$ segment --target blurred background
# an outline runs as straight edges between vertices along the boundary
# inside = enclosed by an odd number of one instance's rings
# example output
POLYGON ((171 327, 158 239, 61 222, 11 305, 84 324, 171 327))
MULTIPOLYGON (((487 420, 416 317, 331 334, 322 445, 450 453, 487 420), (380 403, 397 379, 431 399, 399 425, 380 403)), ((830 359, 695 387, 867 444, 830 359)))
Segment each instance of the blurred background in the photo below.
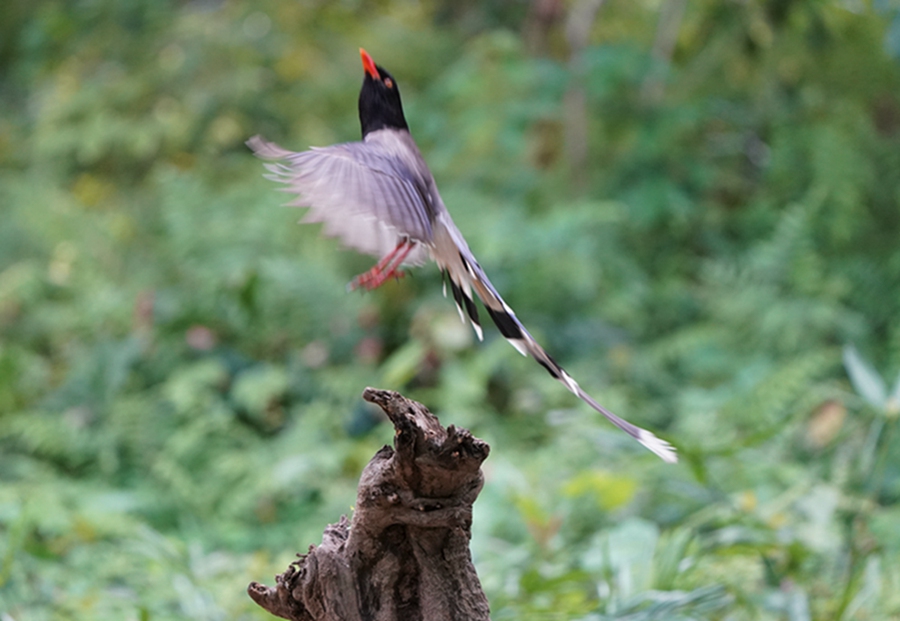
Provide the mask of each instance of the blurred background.
POLYGON ((496 620, 893 619, 900 617, 900 8, 899 0, 422 0, 195 0, 3 0, 0 20, 0 620, 267 620, 244 593, 251 579, 267 583, 353 505, 359 472, 393 430, 359 398, 367 385, 399 390, 492 444, 473 528, 473 555, 496 620), (483 344, 460 321, 433 265, 371 293, 345 293, 345 283, 373 264, 302 225, 242 142, 257 132, 293 150, 359 138, 356 101, 361 80, 360 45, 399 80, 408 120, 459 227, 499 290, 534 333, 598 401, 676 444, 682 461, 669 467, 602 419, 487 327, 483 344))

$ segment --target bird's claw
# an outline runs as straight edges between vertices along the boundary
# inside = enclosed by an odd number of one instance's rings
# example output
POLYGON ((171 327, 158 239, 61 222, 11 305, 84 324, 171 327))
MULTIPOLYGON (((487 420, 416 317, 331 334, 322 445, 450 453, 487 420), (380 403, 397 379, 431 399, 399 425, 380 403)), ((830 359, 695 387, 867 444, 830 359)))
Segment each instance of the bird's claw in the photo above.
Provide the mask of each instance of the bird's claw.
POLYGON ((348 290, 352 291, 361 287, 369 291, 378 288, 388 280, 392 278, 398 280, 406 276, 406 272, 399 269, 393 268, 383 271, 376 265, 370 270, 355 277, 348 285, 348 290))

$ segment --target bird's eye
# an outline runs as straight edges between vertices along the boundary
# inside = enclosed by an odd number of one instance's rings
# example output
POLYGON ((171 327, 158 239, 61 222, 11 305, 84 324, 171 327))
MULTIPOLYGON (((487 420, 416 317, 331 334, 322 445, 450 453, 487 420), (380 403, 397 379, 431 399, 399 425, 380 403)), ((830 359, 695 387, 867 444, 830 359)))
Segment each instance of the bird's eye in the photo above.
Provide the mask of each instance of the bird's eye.
POLYGON ((384 80, 384 84, 389 88, 393 88, 393 80, 392 82, 391 78, 387 78, 384 80))

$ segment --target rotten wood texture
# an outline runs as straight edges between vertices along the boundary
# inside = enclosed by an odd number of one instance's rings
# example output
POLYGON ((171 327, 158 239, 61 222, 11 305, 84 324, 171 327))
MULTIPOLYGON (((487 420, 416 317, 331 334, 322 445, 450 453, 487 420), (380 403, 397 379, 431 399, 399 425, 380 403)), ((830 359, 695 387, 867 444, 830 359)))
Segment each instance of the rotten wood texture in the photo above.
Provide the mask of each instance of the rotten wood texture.
POLYGON ((275 588, 252 582, 247 593, 259 605, 274 615, 296 621, 474 621, 489 620, 489 607, 468 552, 472 519, 472 506, 484 483, 480 467, 489 452, 489 446, 464 429, 444 428, 425 407, 392 391, 366 388, 363 398, 382 407, 396 429, 393 448, 386 446, 377 452, 362 473, 352 522, 345 517, 325 529, 321 545, 312 547, 277 578, 275 588))

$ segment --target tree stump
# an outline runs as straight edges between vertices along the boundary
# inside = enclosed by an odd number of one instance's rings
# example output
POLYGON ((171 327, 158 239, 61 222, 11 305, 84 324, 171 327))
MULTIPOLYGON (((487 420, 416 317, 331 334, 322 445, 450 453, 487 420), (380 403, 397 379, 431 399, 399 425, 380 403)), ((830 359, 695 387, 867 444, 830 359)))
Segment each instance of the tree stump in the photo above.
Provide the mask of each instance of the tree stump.
POLYGON ((362 397, 382 408, 395 427, 394 449, 386 445, 375 454, 362 473, 352 523, 343 515, 338 523, 326 527, 321 545, 312 547, 277 577, 275 588, 252 582, 247 593, 259 605, 274 615, 296 621, 474 621, 489 620, 489 607, 468 552, 472 519, 472 506, 484 483, 480 466, 489 454, 489 446, 464 429, 444 428, 424 406, 392 391, 367 388, 362 397))

